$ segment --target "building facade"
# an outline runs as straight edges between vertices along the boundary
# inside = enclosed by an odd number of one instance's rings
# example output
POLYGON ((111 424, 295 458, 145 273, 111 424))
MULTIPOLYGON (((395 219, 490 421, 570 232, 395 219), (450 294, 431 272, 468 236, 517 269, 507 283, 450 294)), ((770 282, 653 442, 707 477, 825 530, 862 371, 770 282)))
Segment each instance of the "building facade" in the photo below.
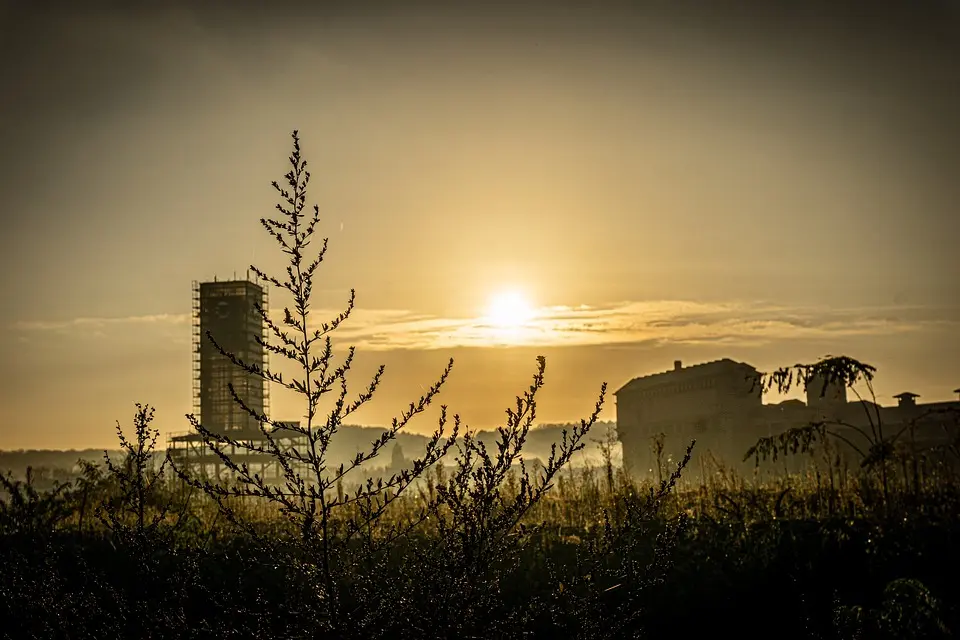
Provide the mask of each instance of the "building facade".
MULTIPOLYGON (((834 427, 838 431, 855 431, 854 427, 870 432, 880 424, 887 436, 913 424, 906 441, 920 448, 949 438, 960 416, 960 401, 921 404, 916 402, 917 394, 907 393, 897 395, 898 405, 886 407, 858 400, 848 401, 845 385, 813 377, 806 384, 806 401, 790 400, 775 404, 763 404, 759 372, 751 365, 726 358, 686 367, 677 360, 672 370, 635 378, 615 392, 618 437, 623 447, 624 464, 636 475, 652 473, 657 464, 652 444, 655 437, 663 435, 664 455, 676 462, 692 440, 696 440, 695 460, 709 454, 734 467, 753 466, 752 462, 743 462, 744 453, 761 438, 782 433, 788 429, 820 421, 848 425, 834 427)), ((850 440, 868 445, 859 434, 849 433, 850 440)))
POLYGON ((245 363, 266 366, 265 350, 259 340, 264 340, 264 321, 256 305, 266 306, 266 290, 258 283, 247 280, 200 282, 195 289, 195 298, 198 302, 195 311, 194 355, 196 364, 194 389, 195 403, 200 423, 212 432, 237 437, 259 434, 259 421, 236 402, 230 389, 231 385, 246 406, 262 415, 266 410, 267 387, 263 379, 243 370, 220 352, 216 345, 245 363))

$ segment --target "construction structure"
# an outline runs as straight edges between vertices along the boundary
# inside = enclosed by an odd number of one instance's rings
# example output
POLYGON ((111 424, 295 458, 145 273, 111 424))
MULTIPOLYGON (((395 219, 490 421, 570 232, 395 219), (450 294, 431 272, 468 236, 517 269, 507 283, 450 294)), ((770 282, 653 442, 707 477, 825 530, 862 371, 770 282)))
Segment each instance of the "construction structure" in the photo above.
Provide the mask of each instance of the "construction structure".
POLYGON ((268 309, 267 288, 249 280, 215 281, 193 284, 194 318, 193 352, 194 356, 194 409, 204 427, 214 433, 234 437, 251 436, 260 432, 259 421, 235 400, 230 390, 231 385, 246 407, 260 414, 266 414, 269 403, 269 388, 263 379, 242 369, 221 353, 221 349, 245 363, 266 367, 268 351, 262 347, 262 341, 267 339, 265 323, 257 307, 268 309))
MULTIPOLYGON (((266 440, 258 416, 269 416, 269 387, 267 381, 232 362, 223 352, 232 354, 238 361, 266 369, 269 363, 268 350, 264 348, 268 329, 259 309, 269 309, 268 288, 248 274, 246 279, 192 283, 193 333, 192 348, 193 412, 199 423, 215 436, 225 436, 237 442, 263 446, 266 440)), ((222 461, 206 444, 198 432, 173 435, 167 447, 171 457, 182 465, 209 477, 220 478, 222 461)), ((264 477, 280 475, 279 466, 272 456, 250 452, 247 447, 225 446, 224 451, 233 461, 245 463, 264 477)), ((272 428, 271 436, 285 441, 284 429, 272 428)))
MULTIPOLYGON (((897 394, 897 406, 886 407, 860 400, 848 401, 846 388, 842 382, 825 380, 815 376, 806 382, 806 401, 792 399, 774 404, 764 404, 759 372, 751 365, 726 358, 686 367, 677 360, 671 370, 635 378, 615 392, 618 437, 623 447, 624 462, 634 473, 643 474, 656 468, 656 455, 651 442, 662 434, 665 447, 663 457, 677 461, 691 440, 696 440, 695 458, 704 456, 708 452, 732 467, 742 466, 744 453, 761 437, 780 434, 789 429, 821 421, 849 425, 870 431, 870 420, 879 421, 890 434, 908 425, 914 425, 910 438, 918 446, 926 446, 944 436, 942 415, 955 422, 960 413, 960 401, 918 404, 914 393, 897 394)), ((695 474, 699 465, 695 464, 692 470, 695 474)))

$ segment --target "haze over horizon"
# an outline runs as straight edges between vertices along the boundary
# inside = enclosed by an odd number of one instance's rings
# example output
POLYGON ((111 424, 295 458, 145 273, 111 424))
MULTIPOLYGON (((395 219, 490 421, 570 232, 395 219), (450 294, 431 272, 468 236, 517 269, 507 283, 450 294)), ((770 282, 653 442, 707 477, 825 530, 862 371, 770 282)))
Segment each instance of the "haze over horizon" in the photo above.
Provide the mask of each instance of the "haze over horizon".
MULTIPOLYGON (((257 223, 277 202, 269 183, 285 173, 291 130, 299 129, 312 176, 308 204, 318 203, 330 250, 319 274, 318 320, 338 311, 356 287, 358 310, 338 336, 358 348, 353 389, 360 392, 379 363, 388 365, 383 389, 351 423, 384 425, 435 380, 450 356, 457 362, 440 400, 474 427, 492 428, 535 372, 535 355, 548 357, 540 422, 568 422, 590 414, 602 380, 614 391, 635 376, 729 356, 764 370, 842 353, 877 366, 878 400, 911 390, 927 401, 953 399, 960 384, 960 265, 954 248, 960 233, 960 122, 960 24, 955 2, 916 3, 911 11, 858 3, 817 3, 792 8, 740 1, 705 9, 686 2, 637 6, 546 3, 538 10, 413 3, 402 8, 278 2, 268 10, 251 2, 167 3, 17 3, 0 6, 0 140, 6 153, 0 183, 5 329, 0 335, 0 449, 114 447, 114 421, 129 425, 135 401, 157 406, 157 426, 164 432, 186 432, 191 404, 190 281, 242 276, 251 262, 272 273, 282 272, 282 254, 257 223), (517 290, 527 326, 521 330, 490 328, 491 298, 517 290)), ((274 395, 273 415, 296 420, 302 410, 282 395, 274 395)), ((436 410, 410 428, 432 430, 436 410)), ((612 394, 602 419, 615 418, 612 394)))

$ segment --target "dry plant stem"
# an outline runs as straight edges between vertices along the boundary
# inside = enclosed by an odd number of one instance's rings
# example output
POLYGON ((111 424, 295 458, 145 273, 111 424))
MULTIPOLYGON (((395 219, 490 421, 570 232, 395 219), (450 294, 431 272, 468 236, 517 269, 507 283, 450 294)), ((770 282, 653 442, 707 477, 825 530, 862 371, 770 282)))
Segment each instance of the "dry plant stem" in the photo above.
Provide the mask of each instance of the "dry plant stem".
POLYGON ((310 174, 302 156, 298 132, 294 131, 290 167, 285 177, 286 184, 272 183, 282 202, 275 206, 282 215, 279 219, 261 218, 261 226, 275 239, 289 260, 284 280, 268 274, 253 264, 250 269, 262 280, 291 294, 293 305, 284 309, 282 322, 275 322, 259 303, 255 307, 275 341, 256 339, 266 351, 296 363, 303 376, 286 381, 281 374, 257 364, 245 362, 225 349, 209 331, 206 336, 220 354, 247 373, 269 383, 278 384, 302 396, 305 402, 305 424, 286 426, 251 408, 230 384, 232 399, 259 422, 262 444, 209 431, 191 414, 187 418, 238 484, 229 488, 216 481, 192 477, 186 469, 176 468, 177 474, 212 497, 231 522, 242 524, 228 500, 232 497, 259 497, 272 502, 299 527, 301 543, 307 547, 319 546, 321 570, 333 627, 338 626, 338 590, 334 569, 335 537, 332 531, 333 511, 351 504, 365 503, 368 521, 375 519, 415 482, 416 478, 445 455, 458 436, 459 418, 455 418, 452 433, 447 432, 445 408, 438 428, 429 441, 423 456, 413 461, 413 468, 359 488, 353 495, 329 494, 348 473, 375 457, 416 416, 425 411, 440 391, 452 368, 452 359, 437 382, 416 402, 409 405, 385 433, 348 464, 329 470, 326 460, 329 444, 347 417, 371 400, 379 385, 385 368, 380 366, 362 394, 349 401, 347 380, 356 352, 351 346, 342 362, 337 366, 330 334, 349 318, 355 304, 355 293, 352 289, 345 310, 332 320, 312 329, 310 325, 314 276, 328 249, 326 238, 316 256, 308 262, 306 256, 319 221, 319 207, 314 205, 311 216, 305 209, 310 174), (281 487, 272 486, 244 463, 234 462, 224 449, 230 449, 271 456, 281 470, 283 482, 281 487), (333 406, 325 420, 318 421, 320 401, 329 394, 334 394, 333 406), (297 436, 306 446, 305 451, 290 443, 290 436, 297 436))

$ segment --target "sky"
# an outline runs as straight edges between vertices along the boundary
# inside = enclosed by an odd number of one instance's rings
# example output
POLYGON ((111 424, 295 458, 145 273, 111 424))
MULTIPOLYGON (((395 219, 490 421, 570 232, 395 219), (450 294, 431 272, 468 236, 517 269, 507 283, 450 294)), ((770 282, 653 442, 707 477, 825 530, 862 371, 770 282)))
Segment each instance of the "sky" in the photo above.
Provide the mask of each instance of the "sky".
MULTIPOLYGON (((452 356, 454 372, 440 399, 473 427, 494 427, 536 370, 536 355, 547 356, 547 376, 538 416, 547 423, 588 416, 603 381, 614 391, 633 377, 726 356, 765 370, 843 353, 879 367, 876 388, 881 403, 908 389, 927 401, 951 399, 960 383, 960 287, 957 283, 960 186, 960 11, 956 2, 874 3, 646 2, 626 3, 313 3, 275 2, 0 2, 0 145, 0 260, 6 325, 0 335, 0 449, 113 447, 115 421, 129 426, 136 402, 154 404, 162 433, 187 432, 190 409, 191 281, 243 276, 249 264, 282 274, 283 256, 257 223, 276 203, 270 183, 284 174, 292 129, 299 129, 312 176, 308 201, 319 205, 330 247, 315 290, 318 314, 335 314, 355 287, 358 309, 341 331, 337 346, 357 345, 356 391, 380 363, 387 365, 383 388, 356 422, 383 426, 435 380, 452 356), (490 296, 520 290, 536 314, 529 327, 511 334, 484 325, 490 296)), ((274 417, 297 420, 303 408, 279 393, 273 401, 274 417)), ((432 430, 436 410, 410 428, 432 430)), ((616 417, 611 396, 603 417, 616 417)), ((275 293, 271 308, 289 302, 275 293)))

